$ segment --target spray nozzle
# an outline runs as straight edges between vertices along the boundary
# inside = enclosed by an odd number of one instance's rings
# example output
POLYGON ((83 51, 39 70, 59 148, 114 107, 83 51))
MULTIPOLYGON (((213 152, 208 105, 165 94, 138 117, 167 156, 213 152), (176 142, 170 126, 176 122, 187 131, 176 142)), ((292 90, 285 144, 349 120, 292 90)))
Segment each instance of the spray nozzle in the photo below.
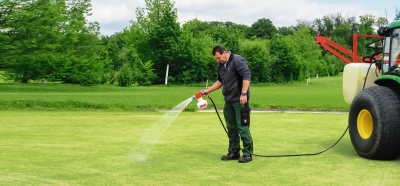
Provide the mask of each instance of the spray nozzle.
POLYGON ((198 92, 193 96, 193 100, 195 97, 198 101, 197 106, 199 109, 205 109, 203 108, 207 107, 207 101, 202 99, 202 92, 200 92, 202 91, 198 92))

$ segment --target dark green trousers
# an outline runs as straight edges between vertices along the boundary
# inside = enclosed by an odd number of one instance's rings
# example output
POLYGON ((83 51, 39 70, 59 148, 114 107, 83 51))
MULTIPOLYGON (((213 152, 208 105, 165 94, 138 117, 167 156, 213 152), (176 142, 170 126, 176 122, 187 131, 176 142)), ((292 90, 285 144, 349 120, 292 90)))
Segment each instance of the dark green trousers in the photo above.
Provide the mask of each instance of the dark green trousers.
POLYGON ((224 117, 226 122, 226 126, 228 131, 229 145, 228 151, 234 151, 239 152, 240 150, 240 139, 241 139, 243 143, 243 147, 242 151, 244 156, 251 156, 253 152, 253 145, 252 138, 250 133, 249 126, 242 125, 241 122, 241 116, 240 111, 243 106, 238 102, 225 102, 224 111, 223 109, 224 117))

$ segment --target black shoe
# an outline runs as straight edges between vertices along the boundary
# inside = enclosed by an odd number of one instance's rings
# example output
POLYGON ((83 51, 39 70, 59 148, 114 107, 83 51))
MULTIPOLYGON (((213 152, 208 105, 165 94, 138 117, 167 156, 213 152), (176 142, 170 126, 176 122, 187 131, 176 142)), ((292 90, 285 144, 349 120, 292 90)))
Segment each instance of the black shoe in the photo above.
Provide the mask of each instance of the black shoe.
POLYGON ((223 155, 221 158, 221 160, 227 161, 228 160, 238 160, 240 157, 240 153, 238 152, 233 151, 229 151, 227 155, 223 155))
POLYGON ((241 163, 247 163, 251 161, 252 161, 252 157, 250 156, 243 156, 239 158, 238 162, 241 163))

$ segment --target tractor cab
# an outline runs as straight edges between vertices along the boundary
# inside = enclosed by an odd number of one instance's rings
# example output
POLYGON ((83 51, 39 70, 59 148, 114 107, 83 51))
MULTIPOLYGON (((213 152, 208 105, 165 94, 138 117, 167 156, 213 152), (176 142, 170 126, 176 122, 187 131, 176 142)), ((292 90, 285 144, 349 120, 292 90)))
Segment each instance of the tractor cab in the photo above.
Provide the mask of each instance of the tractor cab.
POLYGON ((378 77, 375 81, 376 84, 382 86, 387 86, 395 90, 400 92, 400 20, 396 20, 385 27, 380 27, 377 34, 384 37, 383 58, 382 60, 377 60, 377 65, 379 69, 382 69, 382 76, 378 77))
POLYGON ((391 29, 388 33, 386 37, 386 41, 385 45, 389 47, 385 47, 384 53, 386 54, 390 54, 392 55, 385 55, 385 57, 387 56, 387 60, 388 60, 390 65, 393 66, 393 65, 398 66, 400 63, 400 54, 399 56, 400 50, 400 27, 397 28, 392 30, 391 29))

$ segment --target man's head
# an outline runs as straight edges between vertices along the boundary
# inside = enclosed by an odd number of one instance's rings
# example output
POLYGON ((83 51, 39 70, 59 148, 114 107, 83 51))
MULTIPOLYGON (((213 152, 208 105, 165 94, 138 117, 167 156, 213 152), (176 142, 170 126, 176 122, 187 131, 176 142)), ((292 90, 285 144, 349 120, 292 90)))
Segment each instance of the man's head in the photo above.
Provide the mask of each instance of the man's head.
POLYGON ((213 48, 212 53, 214 57, 218 63, 223 64, 229 59, 230 53, 222 46, 218 45, 213 48))

